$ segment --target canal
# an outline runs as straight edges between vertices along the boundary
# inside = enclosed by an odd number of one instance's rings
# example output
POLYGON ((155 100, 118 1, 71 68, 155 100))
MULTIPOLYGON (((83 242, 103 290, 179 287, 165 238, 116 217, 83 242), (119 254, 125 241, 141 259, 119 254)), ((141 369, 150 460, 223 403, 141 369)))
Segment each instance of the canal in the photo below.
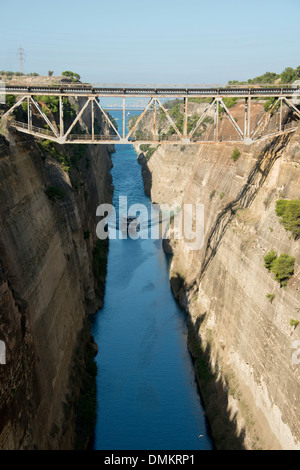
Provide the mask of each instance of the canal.
MULTIPOLYGON (((198 392, 191 358, 187 348, 187 338, 186 315, 179 307, 172 296, 168 275, 168 259, 162 249, 161 240, 127 238, 110 240, 105 293, 103 307, 93 319, 92 332, 99 347, 99 351, 96 360, 98 368, 97 383, 97 418, 94 447, 97 450, 205 450, 213 449, 206 425, 205 415, 198 392)), ((114 205, 118 212, 119 196, 127 196, 127 205, 144 204, 150 211, 151 201, 145 196, 140 166, 137 161, 137 155, 132 146, 120 145, 112 156, 113 164, 112 172, 114 188, 114 205)), ((114 111, 112 115, 121 123, 121 111, 114 111)))

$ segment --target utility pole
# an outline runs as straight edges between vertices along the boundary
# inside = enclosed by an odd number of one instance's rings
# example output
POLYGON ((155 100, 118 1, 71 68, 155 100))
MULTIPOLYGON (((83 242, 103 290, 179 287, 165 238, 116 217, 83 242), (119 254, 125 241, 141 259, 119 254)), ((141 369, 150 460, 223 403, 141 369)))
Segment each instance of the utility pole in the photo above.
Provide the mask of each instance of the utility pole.
POLYGON ((23 73, 23 64, 25 59, 24 58, 25 52, 24 54, 24 49, 20 46, 19 50, 18 48, 18 52, 17 54, 19 57, 20 69, 20 73, 23 73))

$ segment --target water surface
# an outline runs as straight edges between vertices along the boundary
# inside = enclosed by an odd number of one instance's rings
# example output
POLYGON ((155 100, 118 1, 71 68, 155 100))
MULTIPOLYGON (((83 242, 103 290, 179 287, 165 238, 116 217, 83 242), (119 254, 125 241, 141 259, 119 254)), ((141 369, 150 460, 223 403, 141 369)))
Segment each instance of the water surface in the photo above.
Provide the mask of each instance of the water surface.
MULTIPOLYGON (((95 433, 95 450, 186 450, 211 449, 212 445, 207 431, 205 417, 197 389, 192 362, 187 347, 186 314, 178 307, 171 293, 168 275, 168 260, 161 247, 161 240, 141 239, 135 240, 129 239, 110 240, 105 294, 103 308, 96 314, 92 327, 92 331, 99 348, 96 360, 98 366, 97 387, 97 421, 95 433)), ((118 206, 119 196, 128 196, 128 206, 138 203, 145 204, 150 209, 150 199, 145 196, 141 174, 141 168, 137 161, 137 156, 132 146, 116 146, 116 153, 112 155, 113 162, 114 206, 118 206)), ((114 111, 113 116, 121 123, 122 112, 114 111)))

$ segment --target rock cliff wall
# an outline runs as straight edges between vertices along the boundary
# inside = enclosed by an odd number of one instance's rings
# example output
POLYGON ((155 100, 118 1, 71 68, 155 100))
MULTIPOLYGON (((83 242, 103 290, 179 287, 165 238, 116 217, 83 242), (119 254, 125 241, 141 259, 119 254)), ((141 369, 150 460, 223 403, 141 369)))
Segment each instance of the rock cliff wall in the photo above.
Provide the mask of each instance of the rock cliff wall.
POLYGON ((279 198, 300 199, 300 131, 292 136, 281 136, 269 142, 248 146, 238 145, 241 155, 235 163, 232 159, 233 145, 216 143, 202 146, 159 146, 148 161, 141 155, 139 159, 143 167, 143 176, 147 190, 156 203, 182 207, 184 203, 204 204, 204 234, 203 247, 198 251, 189 250, 185 240, 171 241, 168 248, 174 253, 170 271, 170 280, 175 295, 188 314, 190 349, 195 361, 195 368, 216 446, 220 449, 300 449, 300 444, 298 399, 300 395, 300 365, 293 363, 292 356, 295 351, 295 341, 300 339, 300 329, 290 327, 290 319, 300 320, 300 239, 296 240, 284 229, 275 213, 275 203, 279 198), (295 257, 295 271, 286 288, 282 288, 264 266, 264 256, 273 249, 279 254, 286 253, 295 257), (270 303, 267 293, 275 296, 270 303))
POLYGON ((88 326, 88 313, 95 312, 101 304, 101 298, 95 294, 95 281, 93 273, 93 249, 96 241, 95 226, 96 207, 103 202, 110 202, 112 193, 110 169, 111 163, 109 149, 102 146, 85 147, 85 151, 70 173, 62 169, 62 165, 29 136, 1 127, 0 144, 0 338, 6 344, 6 364, 0 365, 0 449, 72 449, 75 445, 75 422, 78 418, 75 409, 81 386, 80 378, 86 350, 93 349, 88 326), (60 197, 46 192, 49 187, 61 188, 60 197))

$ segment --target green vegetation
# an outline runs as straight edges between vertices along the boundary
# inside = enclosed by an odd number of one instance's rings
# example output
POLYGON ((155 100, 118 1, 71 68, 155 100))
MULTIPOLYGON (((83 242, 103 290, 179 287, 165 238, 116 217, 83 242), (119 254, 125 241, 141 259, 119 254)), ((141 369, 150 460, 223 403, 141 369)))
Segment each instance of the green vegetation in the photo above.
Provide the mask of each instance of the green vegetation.
POLYGON ((74 83, 75 82, 79 81, 81 77, 80 76, 78 73, 75 73, 71 71, 65 71, 61 73, 63 74, 62 75, 67 77, 71 79, 74 83))
POLYGON ((14 95, 6 95, 6 104, 9 108, 13 106, 16 102, 16 96, 14 95))
POLYGON ((268 99, 267 99, 264 104, 264 108, 265 112, 269 111, 275 102, 276 100, 276 98, 272 98, 272 97, 268 99))
POLYGON ((57 115, 59 110, 59 97, 55 96, 35 96, 36 100, 41 106, 43 111, 46 115, 50 113, 51 112, 55 115, 57 115))
POLYGON ((47 140, 42 140, 38 142, 38 144, 43 153, 49 154, 51 157, 58 161, 61 165, 63 170, 69 172, 70 168, 70 159, 65 153, 58 149, 55 143, 51 141, 47 140))
MULTIPOLYGON (((234 97, 229 97, 227 98, 223 98, 223 101, 226 107, 229 109, 232 107, 236 105, 238 98, 234 97)), ((222 115, 225 111, 223 107, 219 104, 219 115, 222 115)))
POLYGON ((1 70, 3 71, 0 71, 0 77, 9 80, 11 80, 13 76, 28 76, 30 77, 39 76, 39 74, 35 72, 31 73, 25 74, 21 72, 5 71, 1 70))
POLYGON ((151 145, 149 144, 141 144, 140 147, 141 150, 144 154, 146 159, 149 160, 155 151, 157 150, 158 146, 156 147, 151 147, 151 145))
MULTIPOLYGON (((65 146, 64 151, 60 150, 59 146, 53 142, 48 140, 40 140, 38 144, 43 153, 49 155, 60 163, 63 170, 69 173, 71 169, 75 169, 79 172, 79 163, 85 154, 86 150, 86 146, 83 144, 69 145, 71 144, 65 146)), ((90 165, 90 161, 86 162, 86 168, 90 165)))
POLYGON ((157 149, 159 147, 153 147, 149 148, 145 156, 147 160, 149 160, 153 154, 157 149))
POLYGON ((297 328, 295 327, 299 324, 299 320, 291 319, 290 322, 290 326, 292 326, 293 328, 297 328))
POLYGON ((268 268, 268 271, 271 271, 272 264, 275 259, 276 259, 277 255, 275 251, 273 250, 267 254, 264 258, 264 265, 267 270, 268 268))
POLYGON ((219 196, 220 199, 222 200, 225 194, 224 192, 221 192, 219 196))
POLYGON ((294 272, 294 268, 295 258, 287 254, 281 254, 279 257, 274 260, 272 265, 271 270, 274 274, 275 280, 279 282, 281 286, 286 286, 288 282, 289 279, 293 276, 294 272))
POLYGON ((235 147, 232 153, 231 157, 234 162, 238 160, 241 154, 237 147, 235 147))
POLYGON ((232 80, 228 82, 228 85, 251 84, 273 84, 278 83, 287 84, 292 83, 296 80, 300 79, 300 65, 295 69, 291 68, 293 67, 288 67, 283 71, 279 74, 272 72, 266 72, 265 74, 256 77, 252 79, 248 79, 247 81, 242 81, 232 80))
POLYGON ((146 153, 150 147, 150 144, 141 144, 140 146, 140 150, 144 153, 146 153))
POLYGON ((266 293, 266 296, 268 299, 270 303, 272 303, 275 297, 275 294, 268 293, 267 295, 266 293))
POLYGON ((275 103, 277 100, 277 98, 272 97, 268 99, 265 99, 264 107, 264 111, 266 112, 270 111, 270 115, 273 116, 274 113, 279 110, 280 105, 279 100, 272 110, 272 107, 275 103))
POLYGON ((299 66, 295 69, 291 68, 293 67, 288 67, 282 72, 280 77, 281 79, 281 83, 291 83, 300 78, 300 66, 299 66))
POLYGON ((295 258, 287 254, 282 254, 278 257, 274 250, 270 251, 264 258, 265 266, 268 270, 274 274, 274 279, 279 282, 281 287, 285 287, 290 279, 294 273, 294 268, 295 258))
POLYGON ((296 239, 300 237, 300 200, 293 200, 279 199, 276 203, 276 207, 275 211, 277 216, 280 217, 280 222, 286 230, 291 232, 294 238, 296 239))
MULTIPOLYGON (((42 95, 40 96, 35 96, 36 101, 39 103, 42 108, 42 111, 48 116, 51 112, 58 123, 59 113, 59 96, 46 96, 42 95)), ((63 107, 64 111, 63 113, 65 122, 74 119, 76 114, 74 105, 70 103, 69 99, 67 97, 63 97, 63 107)))
POLYGON ((146 130, 141 130, 139 127, 135 132, 135 136, 136 140, 147 140, 147 134, 146 130))
POLYGON ((56 198, 59 199, 64 199, 66 196, 66 191, 63 189, 55 186, 49 185, 47 189, 45 191, 46 195, 48 196, 50 200, 54 201, 56 198))

